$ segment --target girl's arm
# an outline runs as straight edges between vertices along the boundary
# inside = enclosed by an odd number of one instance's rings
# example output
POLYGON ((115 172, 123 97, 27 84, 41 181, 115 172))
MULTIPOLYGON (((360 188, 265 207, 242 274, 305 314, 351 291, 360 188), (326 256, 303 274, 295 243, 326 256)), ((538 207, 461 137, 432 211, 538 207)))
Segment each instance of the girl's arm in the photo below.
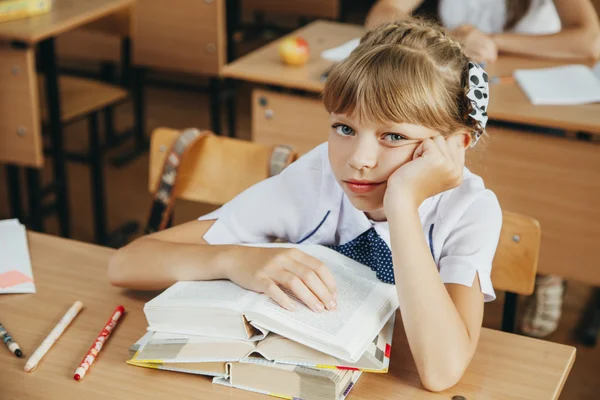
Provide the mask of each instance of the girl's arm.
POLYGON ((216 221, 193 221, 140 238, 118 250, 110 260, 108 273, 110 282, 116 286, 145 290, 163 289, 178 281, 228 279, 247 289, 267 294, 282 306, 288 309, 293 309, 293 303, 278 285, 287 287, 310 308, 317 312, 337 307, 334 300, 336 289, 335 282, 327 267, 319 261, 295 249, 253 247, 234 245, 209 245, 202 238, 216 221))
POLYGON ((427 390, 434 391, 442 391, 456 384, 461 378, 473 355, 477 345, 482 324, 484 301, 477 275, 471 287, 453 284, 443 284, 424 237, 416 204, 397 204, 405 210, 393 216, 389 221, 395 278, 400 308, 406 334, 422 383, 427 390))
POLYGON ((365 25, 368 30, 384 23, 400 20, 407 19, 416 8, 422 4, 424 0, 378 0, 371 8, 367 16, 365 25))
MULTIPOLYGON (((390 176, 384 199, 384 209, 390 228, 391 247, 399 305, 409 345, 422 382, 426 389, 433 391, 441 391, 453 386, 461 378, 473 355, 478 342, 483 316, 484 298, 476 275, 471 287, 443 283, 425 238, 417 208, 427 198, 458 186, 462 179, 464 164, 465 148, 470 142, 468 135, 457 135, 446 139, 441 136, 425 140, 416 150, 411 161, 403 165, 390 176)), ((494 233, 483 241, 494 246, 494 233)), ((467 260, 473 260, 470 256, 471 251, 466 250, 467 260)), ((473 215, 474 221, 479 221, 480 215, 473 215)), ((502 221, 497 221, 497 229, 497 235, 502 221)), ((467 229, 466 234, 473 234, 467 229)))
POLYGON ((491 35, 500 52, 511 53, 532 56, 563 59, 600 58, 600 26, 598 16, 593 6, 589 0, 553 0, 560 17, 562 28, 559 33, 548 35, 527 35, 512 33, 503 33, 491 35))

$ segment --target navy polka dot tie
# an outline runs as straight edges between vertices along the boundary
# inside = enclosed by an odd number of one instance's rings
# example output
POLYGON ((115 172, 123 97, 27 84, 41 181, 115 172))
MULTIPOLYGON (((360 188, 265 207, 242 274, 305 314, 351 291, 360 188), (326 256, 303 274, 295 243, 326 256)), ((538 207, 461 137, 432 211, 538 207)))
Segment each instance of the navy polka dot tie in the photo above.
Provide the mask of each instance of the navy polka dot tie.
POLYGON ((351 241, 342 245, 330 246, 326 246, 362 264, 369 266, 372 270, 376 272, 376 276, 383 282, 391 284, 395 284, 392 257, 391 252, 386 242, 379 236, 373 227, 366 231, 351 241))

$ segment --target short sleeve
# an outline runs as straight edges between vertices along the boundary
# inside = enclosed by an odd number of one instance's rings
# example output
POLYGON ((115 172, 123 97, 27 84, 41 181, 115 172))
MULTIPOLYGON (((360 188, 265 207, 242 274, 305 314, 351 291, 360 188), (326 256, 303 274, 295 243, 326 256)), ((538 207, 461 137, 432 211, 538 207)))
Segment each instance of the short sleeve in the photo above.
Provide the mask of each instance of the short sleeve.
POLYGON ((240 194, 217 210, 198 219, 203 220, 216 219, 215 223, 206 233, 203 238, 207 243, 215 244, 263 243, 271 241, 276 238, 296 243, 307 227, 315 213, 319 199, 322 176, 322 157, 327 154, 327 148, 321 145, 294 162, 278 175, 267 179, 251 187, 240 194))
POLYGON ((443 282, 465 285, 471 287, 477 273, 479 277, 481 289, 486 302, 494 300, 496 296, 492 284, 491 277, 492 263, 499 240, 502 223, 502 212, 496 196, 490 190, 484 190, 466 210, 455 226, 450 232, 443 246, 439 262, 439 271, 443 282))

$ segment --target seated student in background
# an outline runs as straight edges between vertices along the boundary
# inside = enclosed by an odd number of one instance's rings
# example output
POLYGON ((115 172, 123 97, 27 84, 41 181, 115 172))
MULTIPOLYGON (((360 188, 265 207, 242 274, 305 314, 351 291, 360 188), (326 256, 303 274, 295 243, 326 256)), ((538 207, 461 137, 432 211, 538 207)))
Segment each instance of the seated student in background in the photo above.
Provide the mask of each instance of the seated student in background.
POLYGON ((297 250, 238 246, 242 243, 265 243, 277 238, 287 242, 326 245, 370 267, 381 281, 395 285, 406 335, 423 385, 432 392, 449 388, 461 378, 476 349, 482 324, 484 302, 496 298, 490 278, 492 263, 500 235, 502 213, 496 196, 484 186, 482 179, 465 168, 465 150, 476 143, 485 132, 487 103, 489 99, 486 72, 467 58, 459 44, 430 22, 406 21, 384 25, 366 34, 358 48, 331 71, 322 96, 331 121, 329 139, 286 168, 282 173, 253 186, 216 211, 194 221, 138 239, 117 252, 110 262, 109 277, 114 285, 139 289, 163 289, 179 280, 228 279, 247 289, 265 293, 284 307, 293 310, 293 303, 280 286, 286 287, 316 313, 336 309, 336 283, 325 264, 297 250))
MULTIPOLYGON (((565 59, 600 58, 600 26, 598 16, 590 0, 378 0, 370 10, 366 23, 367 27, 373 27, 393 19, 405 18, 412 14, 419 14, 439 20, 449 30, 451 35, 462 43, 467 54, 476 61, 491 62, 495 61, 499 53, 511 53, 529 56, 565 59)), ((564 290, 564 280, 557 276, 537 276, 535 294, 528 299, 521 327, 523 333, 537 337, 547 336, 557 328, 561 313, 564 290)))
POLYGON ((371 9, 366 21, 367 27, 373 27, 385 22, 405 18, 412 14, 436 18, 449 30, 451 35, 464 45, 467 55, 479 62, 494 62, 499 53, 510 53, 538 57, 565 59, 600 58, 600 27, 598 17, 590 0, 378 0, 371 9))

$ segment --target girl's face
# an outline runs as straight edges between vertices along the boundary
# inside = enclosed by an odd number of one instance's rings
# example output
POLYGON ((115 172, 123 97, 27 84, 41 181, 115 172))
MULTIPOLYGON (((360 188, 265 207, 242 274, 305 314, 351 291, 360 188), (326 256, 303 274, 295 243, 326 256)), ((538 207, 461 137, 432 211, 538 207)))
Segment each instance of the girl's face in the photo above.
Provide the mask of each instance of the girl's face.
POLYGON ((372 121, 360 121, 356 118, 348 115, 330 113, 331 128, 329 139, 329 160, 336 179, 343 189, 354 207, 366 213, 369 218, 381 221, 386 219, 383 210, 383 201, 388 179, 392 173, 412 159, 414 151, 423 140, 439 135, 437 131, 423 126, 404 123, 395 123, 379 124, 372 121))

